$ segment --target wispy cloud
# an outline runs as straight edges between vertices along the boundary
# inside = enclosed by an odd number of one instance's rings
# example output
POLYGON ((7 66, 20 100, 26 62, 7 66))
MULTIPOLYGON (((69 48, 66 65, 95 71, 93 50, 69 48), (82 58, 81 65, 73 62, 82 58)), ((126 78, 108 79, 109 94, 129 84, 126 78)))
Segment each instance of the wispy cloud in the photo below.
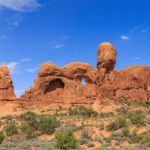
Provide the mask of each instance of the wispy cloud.
POLYGON ((8 18, 7 17, 7 22, 11 25, 15 26, 15 27, 19 26, 22 20, 22 15, 20 13, 16 13, 14 14, 8 18))
POLYGON ((26 90, 15 90, 15 93, 17 97, 21 96, 25 91, 26 90))
POLYGON ((33 60, 29 58, 25 58, 20 61, 22 62, 29 62, 33 60))
POLYGON ((57 44, 52 48, 57 49, 59 49, 64 47, 64 44, 57 44))
POLYGON ((25 70, 26 72, 33 73, 37 71, 39 69, 35 68, 29 68, 25 70))
POLYGON ((129 40, 131 38, 129 36, 125 35, 121 35, 120 38, 122 40, 129 40))
POLYGON ((23 12, 21 11, 31 10, 39 7, 40 6, 41 6, 37 0, 0 0, 0 8, 5 8, 16 11, 23 12))
POLYGON ((14 74, 16 70, 16 69, 19 64, 18 62, 9 62, 5 63, 1 63, 0 65, 7 65, 11 73, 14 74))

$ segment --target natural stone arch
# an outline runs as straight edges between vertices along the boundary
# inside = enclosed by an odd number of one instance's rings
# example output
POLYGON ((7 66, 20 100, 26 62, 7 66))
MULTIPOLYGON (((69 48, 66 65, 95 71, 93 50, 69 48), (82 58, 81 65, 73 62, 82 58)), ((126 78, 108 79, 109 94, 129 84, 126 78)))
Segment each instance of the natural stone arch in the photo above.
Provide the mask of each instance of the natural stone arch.
POLYGON ((61 79, 57 78, 57 79, 50 81, 46 88, 45 87, 44 94, 46 94, 50 92, 55 91, 57 89, 64 89, 65 85, 63 81, 61 79))

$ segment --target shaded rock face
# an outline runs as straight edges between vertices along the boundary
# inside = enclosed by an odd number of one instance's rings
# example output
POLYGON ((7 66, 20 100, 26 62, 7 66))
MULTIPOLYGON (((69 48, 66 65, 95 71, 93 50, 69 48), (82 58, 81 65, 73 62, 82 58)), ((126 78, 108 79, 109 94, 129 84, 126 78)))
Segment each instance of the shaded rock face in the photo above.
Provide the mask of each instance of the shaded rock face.
POLYGON ((7 66, 1 66, 0 69, 0 100, 14 100, 15 98, 13 83, 12 82, 9 71, 7 66))

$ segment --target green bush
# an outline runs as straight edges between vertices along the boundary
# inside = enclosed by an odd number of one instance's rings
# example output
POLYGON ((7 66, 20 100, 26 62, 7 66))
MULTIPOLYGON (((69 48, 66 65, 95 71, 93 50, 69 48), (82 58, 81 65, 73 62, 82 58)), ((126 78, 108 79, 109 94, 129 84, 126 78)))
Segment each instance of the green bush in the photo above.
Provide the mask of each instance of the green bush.
POLYGON ((69 115, 78 115, 86 117, 94 117, 98 116, 98 113, 96 112, 91 108, 86 108, 82 106, 78 107, 80 108, 70 108, 69 111, 69 115))
POLYGON ((132 143, 136 143, 145 144, 149 142, 150 140, 150 136, 148 134, 144 133, 139 134, 135 131, 134 130, 131 134, 130 132, 129 138, 129 142, 132 143))
POLYGON ((5 137, 3 132, 1 130, 0 135, 0 144, 2 144, 2 142, 3 142, 5 137))
POLYGON ((114 113, 112 112, 107 113, 101 112, 99 115, 100 118, 113 117, 114 115, 114 113))
POLYGON ((123 116, 127 116, 128 114, 129 113, 127 108, 123 107, 122 107, 116 111, 120 112, 119 113, 119 115, 123 116))
POLYGON ((22 115, 21 114, 19 118, 23 120, 29 124, 33 129, 37 130, 38 129, 38 125, 37 116, 34 112, 29 112, 31 111, 24 113, 22 115))
POLYGON ((106 126, 106 129, 109 131, 116 130, 120 128, 126 127, 126 120, 122 117, 118 117, 115 121, 110 123, 110 124, 106 126))
POLYGON ((5 131, 6 135, 11 136, 16 135, 18 132, 17 126, 16 126, 15 122, 12 122, 10 123, 6 126, 5 131))
POLYGON ((139 111, 140 112, 136 111, 138 112, 133 112, 129 113, 129 118, 132 124, 135 125, 140 126, 145 125, 144 119, 144 115, 139 111))
POLYGON ((122 129, 122 136, 128 137, 129 136, 129 132, 128 127, 127 129, 126 127, 122 129))
POLYGON ((2 119, 11 120, 14 118, 10 115, 6 115, 8 116, 2 117, 2 119))
POLYGON ((85 138, 81 138, 79 141, 80 145, 88 144, 90 141, 89 139, 85 138))
POLYGON ((96 146, 92 143, 88 143, 88 148, 96 146))
POLYGON ((27 139, 34 137, 33 136, 33 131, 32 127, 28 124, 26 123, 22 123, 20 127, 21 132, 24 134, 27 139))
POLYGON ((40 129, 41 132, 42 130, 42 133, 47 134, 51 134, 55 131, 55 127, 56 129, 60 124, 60 123, 55 116, 49 116, 47 117, 41 117, 39 125, 40 129))
POLYGON ((65 150, 74 149, 78 149, 79 148, 78 143, 74 135, 72 130, 67 130, 69 131, 63 132, 58 131, 60 132, 56 132, 55 137, 56 141, 55 146, 56 148, 65 150))

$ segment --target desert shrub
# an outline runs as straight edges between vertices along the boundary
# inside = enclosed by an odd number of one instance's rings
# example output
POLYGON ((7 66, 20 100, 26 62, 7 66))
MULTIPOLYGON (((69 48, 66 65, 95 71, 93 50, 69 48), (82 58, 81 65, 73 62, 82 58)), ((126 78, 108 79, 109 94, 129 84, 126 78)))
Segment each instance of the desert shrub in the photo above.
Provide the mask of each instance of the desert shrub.
POLYGON ((134 105, 138 106, 147 107, 147 108, 150 107, 150 102, 145 102, 143 101, 139 102, 141 101, 137 102, 134 102, 134 105))
POLYGON ((100 118, 113 117, 114 115, 114 113, 113 112, 109 112, 107 113, 101 112, 99 115, 100 118))
POLYGON ((127 116, 128 114, 129 113, 127 108, 123 107, 122 107, 116 111, 120 112, 118 114, 122 116, 127 116))
POLYGON ((90 136, 89 130, 90 129, 86 128, 82 130, 81 137, 85 139, 91 139, 91 134, 90 136))
POLYGON ((85 138, 81 138, 79 141, 80 146, 81 145, 87 144, 91 141, 89 139, 85 138))
POLYGON ((60 124, 61 123, 57 120, 56 116, 49 116, 45 117, 46 116, 42 117, 41 116, 39 126, 41 132, 42 130, 42 133, 46 134, 50 134, 54 132, 55 131, 55 127, 56 129, 60 124))
POLYGON ((95 143, 90 143, 92 142, 88 143, 88 148, 96 146, 93 144, 95 143))
POLYGON ((122 135, 123 136, 128 137, 129 136, 129 132, 128 128, 124 127, 126 128, 123 128, 121 133, 122 135))
POLYGON ((139 111, 140 112, 137 111, 135 112, 133 112, 129 113, 129 118, 132 124, 135 125, 140 126, 145 125, 144 119, 144 115, 139 111))
POLYGON ((69 115, 78 115, 86 117, 93 117, 98 116, 98 113, 96 112, 91 108, 86 108, 82 106, 78 107, 80 108, 70 108, 69 111, 69 115))
POLYGON ((74 135, 72 130, 69 130, 65 132, 60 131, 56 132, 55 137, 56 140, 55 145, 56 148, 65 150, 74 149, 78 149, 79 147, 78 143, 74 135))
POLYGON ((38 129, 38 125, 37 116, 34 112, 29 112, 31 111, 24 113, 19 116, 19 118, 23 120, 29 124, 33 129, 38 129))
POLYGON ((0 135, 0 144, 4 143, 3 142, 5 137, 3 132, 1 130, 0 135))
POLYGON ((16 135, 18 132, 18 130, 15 122, 11 122, 5 127, 5 131, 6 135, 11 136, 16 135))
POLYGON ((150 140, 150 136, 149 135, 145 133, 140 133, 139 135, 136 131, 132 131, 134 132, 130 133, 129 138, 129 142, 134 143, 138 143, 145 144, 149 142, 150 140))
POLYGON ((8 115, 4 117, 1 119, 11 120, 14 118, 10 115, 8 115))
POLYGON ((121 99, 120 97, 119 103, 123 105, 127 105, 130 106, 131 104, 131 102, 127 100, 127 99, 122 97, 121 99))
POLYGON ((110 124, 106 126, 106 129, 109 131, 116 130, 123 127, 126 127, 126 120, 122 117, 118 117, 115 121, 110 123, 110 124))
POLYGON ((33 131, 32 127, 28 124, 26 123, 22 123, 20 127, 21 132, 24 134, 27 139, 34 137, 33 136, 33 131))

